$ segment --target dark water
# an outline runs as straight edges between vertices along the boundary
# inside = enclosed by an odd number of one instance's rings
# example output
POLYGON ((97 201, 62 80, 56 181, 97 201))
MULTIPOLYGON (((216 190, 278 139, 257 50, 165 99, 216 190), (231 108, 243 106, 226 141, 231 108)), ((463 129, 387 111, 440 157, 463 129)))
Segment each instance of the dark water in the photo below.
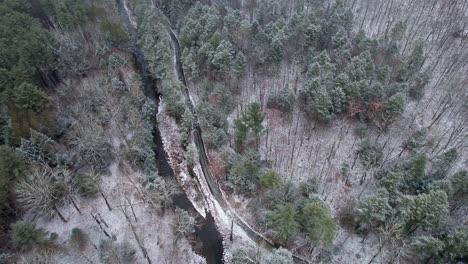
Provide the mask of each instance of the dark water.
MULTIPOLYGON (((216 228, 214 220, 209 212, 205 220, 201 215, 197 213, 197 220, 201 223, 195 227, 195 236, 198 241, 202 245, 200 254, 205 257, 208 264, 218 264, 223 263, 222 257, 223 253, 222 236, 216 228)), ((130 40, 130 45, 135 61, 135 65, 140 72, 144 86, 144 93, 146 97, 153 101, 156 105, 156 110, 159 103, 160 94, 157 88, 157 81, 151 77, 147 69, 143 53, 137 43, 138 37, 137 33, 131 24, 127 13, 124 8, 122 0, 116 0, 120 14, 124 20, 130 40)), ((174 172, 167 159, 167 154, 164 149, 161 134, 156 119, 153 119, 153 137, 155 148, 157 168, 162 177, 170 178, 174 178, 174 172)), ((185 210, 196 213, 197 212, 184 192, 174 197, 174 205, 185 210)))

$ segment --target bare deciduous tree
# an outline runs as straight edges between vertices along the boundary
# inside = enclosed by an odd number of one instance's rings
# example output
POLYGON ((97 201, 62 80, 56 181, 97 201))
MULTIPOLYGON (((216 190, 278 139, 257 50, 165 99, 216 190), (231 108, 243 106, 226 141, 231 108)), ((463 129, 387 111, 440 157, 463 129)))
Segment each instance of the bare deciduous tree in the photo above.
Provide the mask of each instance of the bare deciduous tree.
POLYGON ((57 172, 46 166, 38 168, 33 168, 30 174, 26 175, 26 177, 19 182, 16 189, 18 204, 23 208, 38 214, 51 217, 56 214, 65 222, 67 221, 57 208, 59 204, 64 202, 67 195, 67 188, 64 182, 58 176, 57 172))

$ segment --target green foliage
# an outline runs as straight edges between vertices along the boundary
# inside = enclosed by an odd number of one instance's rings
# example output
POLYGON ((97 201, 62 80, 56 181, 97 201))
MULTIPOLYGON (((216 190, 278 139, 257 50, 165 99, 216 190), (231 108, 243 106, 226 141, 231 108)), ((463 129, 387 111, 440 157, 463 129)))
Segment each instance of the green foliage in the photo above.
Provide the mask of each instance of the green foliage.
POLYGON ((67 31, 74 31, 86 21, 87 12, 87 8, 83 0, 49 0, 44 2, 48 3, 51 7, 51 11, 50 9, 51 15, 55 16, 61 28, 67 31))
POLYGON ((277 234, 278 239, 284 243, 286 243, 295 237, 299 231, 300 226, 298 222, 296 209, 293 204, 289 203, 284 205, 280 205, 272 212, 271 217, 271 221, 270 225, 277 234))
POLYGON ((263 124, 262 124, 265 117, 264 113, 262 112, 261 107, 258 103, 253 103, 248 105, 247 109, 242 113, 240 118, 239 118, 234 121, 236 134, 236 143, 238 148, 241 149, 249 135, 251 131, 256 140, 258 140, 259 136, 264 129, 263 124))
POLYGON ((326 247, 330 247, 335 235, 337 227, 335 222, 329 210, 318 203, 309 203, 302 208, 301 213, 299 217, 301 224, 302 228, 306 229, 311 240, 314 244, 326 247))
POLYGON ((236 191, 249 194, 255 191, 257 188, 261 171, 261 167, 259 154, 254 152, 249 152, 242 156, 237 154, 233 154, 230 158, 229 163, 229 172, 228 179, 235 187, 236 191))
POLYGON ((199 121, 204 131, 205 140, 209 147, 214 148, 218 148, 222 146, 226 142, 227 138, 227 124, 226 115, 221 111, 215 108, 209 103, 202 102, 198 106, 199 121))
POLYGON ((393 206, 399 203, 401 199, 401 194, 400 192, 402 188, 404 183, 403 182, 404 173, 403 172, 399 170, 394 170, 396 171, 390 171, 388 172, 379 180, 378 185, 383 188, 388 192, 389 196, 389 203, 393 206))
POLYGON ((361 228, 366 229, 379 226, 386 222, 387 218, 392 214, 392 208, 389 203, 388 191, 384 189, 378 189, 376 194, 359 203, 356 209, 358 218, 361 223, 361 228))
POLYGON ((260 183, 263 188, 268 189, 274 188, 280 185, 281 183, 281 179, 280 175, 276 172, 272 170, 266 172, 261 176, 260 177, 260 183))
POLYGON ((427 162, 427 157, 423 154, 418 154, 409 161, 406 165, 406 171, 404 177, 404 182, 403 191, 411 193, 417 193, 421 192, 424 188, 426 177, 425 179, 426 174, 425 174, 427 162))
POLYGON ((303 195, 308 196, 309 196, 313 193, 317 193, 319 188, 319 183, 316 177, 309 177, 305 182, 301 183, 301 187, 300 187, 303 194, 303 195))
POLYGON ((181 136, 181 141, 182 145, 186 146, 189 144, 190 140, 190 133, 191 133, 194 122, 194 118, 191 112, 189 111, 185 111, 182 117, 182 121, 180 126, 179 127, 180 132, 181 136))
POLYGON ((416 150, 422 147, 426 143, 427 133, 428 132, 426 128, 425 130, 424 128, 417 131, 413 134, 412 134, 410 138, 403 143, 404 147, 412 150, 416 150))
POLYGON ((110 43, 117 46, 125 44, 128 40, 128 36, 127 34, 120 24, 106 19, 106 20, 103 21, 101 25, 101 29, 110 43))
POLYGON ((245 55, 244 55, 242 51, 239 51, 236 55, 234 59, 234 61, 232 61, 232 68, 235 72, 240 73, 242 73, 243 72, 245 68, 247 63, 247 59, 245 55))
POLYGON ((434 168, 431 173, 434 174, 435 177, 442 178, 446 176, 459 156, 458 152, 456 148, 453 148, 436 157, 433 163, 432 167, 434 168))
POLYGON ((13 215, 15 207, 15 199, 13 193, 14 186, 23 169, 24 166, 21 160, 16 155, 14 150, 7 146, 1 144, 0 149, 0 224, 8 224, 13 215))
POLYGON ((79 228, 73 228, 71 231, 70 239, 70 243, 71 243, 73 247, 79 250, 83 250, 85 248, 87 241, 87 237, 85 233, 79 228))
POLYGON ((404 207, 403 212, 406 230, 412 232, 420 227, 436 227, 444 223, 449 215, 448 202, 447 194, 445 192, 438 190, 440 191, 432 191, 426 194, 421 194, 417 196, 406 196, 403 200, 404 207))
POLYGON ((181 191, 179 186, 178 186, 176 181, 169 179, 164 179, 159 176, 153 176, 147 184, 145 185, 148 195, 152 202, 163 210, 172 206, 174 196, 178 195, 181 191))
POLYGON ((410 246, 411 251, 416 258, 423 262, 432 264, 439 263, 455 263, 459 260, 466 259, 468 256, 468 246, 466 242, 468 239, 468 229, 462 227, 451 231, 438 237, 424 236, 418 237, 410 246))
POLYGON ((404 68, 400 73, 399 79, 400 78, 405 81, 407 80, 421 69, 424 63, 425 58, 424 53, 424 46, 423 41, 418 41, 414 46, 414 47, 411 53, 407 59, 405 63, 405 67, 404 68))
POLYGON ((454 193, 457 195, 467 195, 468 193, 468 172, 466 171, 461 171, 456 173, 455 174, 451 179, 452 184, 454 187, 454 193))
POLYGON ((219 45, 215 49, 210 62, 214 67, 217 71, 223 72, 227 72, 230 68, 230 64, 231 65, 234 58, 234 54, 233 56, 234 51, 232 45, 229 41, 223 40, 222 40, 219 45))
POLYGON ((268 98, 267 105, 268 108, 273 108, 278 109, 286 113, 290 113, 293 109, 295 101, 295 98, 293 92, 287 87, 283 88, 279 93, 270 95, 268 98))
POLYGON ((262 124, 264 119, 264 114, 261 109, 260 105, 256 103, 253 103, 248 106, 247 112, 243 115, 243 119, 247 126, 251 129, 255 136, 257 136, 261 133, 264 128, 262 124))
POLYGON ((63 78, 71 76, 74 77, 82 74, 86 71, 91 67, 89 59, 86 46, 86 42, 79 33, 74 33, 64 34, 54 33, 54 39, 56 60, 53 66, 57 69, 59 76, 63 78))
POLYGON ((75 175, 73 180, 74 186, 78 192, 80 194, 85 197, 91 197, 97 195, 100 189, 101 177, 102 176, 93 170, 87 173, 77 174, 75 175))
POLYGON ((17 150, 20 155, 25 159, 31 162, 44 163, 51 164, 57 162, 58 156, 57 143, 50 138, 46 135, 35 130, 31 129, 29 139, 22 139, 20 147, 17 150))
POLYGON ((357 152, 357 154, 364 165, 369 168, 371 167, 378 166, 381 162, 383 158, 383 148, 378 144, 373 144, 366 140, 361 145, 357 152))
POLYGON ((429 83, 431 76, 427 71, 426 72, 422 72, 416 73, 412 76, 411 77, 409 81, 409 88, 408 93, 410 98, 414 100, 419 100, 423 97, 424 93, 424 87, 429 83))
POLYGON ((108 264, 119 263, 119 259, 117 254, 117 250, 115 246, 111 240, 107 240, 101 239, 99 243, 99 255, 100 261, 104 264, 108 264))
POLYGON ((242 146, 247 138, 249 132, 249 128, 242 119, 237 119, 234 121, 235 131, 235 139, 238 150, 242 146))
POLYGON ((40 228, 36 228, 33 224, 25 222, 17 222, 11 225, 12 231, 12 240, 15 247, 20 250, 29 250, 36 246, 40 246, 46 243, 47 241, 46 237, 47 233, 44 229, 40 228))
MULTIPOLYGON (((33 83, 38 80, 36 78, 39 69, 51 62, 50 38, 46 30, 42 29, 38 21, 32 18, 30 15, 12 10, 1 2, 0 7, 0 30, 2 37, 0 40, 0 69, 9 72, 14 84, 17 86, 25 82, 33 83)), ((13 87, 7 87, 8 90, 13 87)))
POLYGON ((35 86, 31 84, 27 83, 23 83, 13 89, 13 99, 16 106, 22 109, 29 109, 35 111, 40 111, 45 105, 48 101, 46 94, 35 86))

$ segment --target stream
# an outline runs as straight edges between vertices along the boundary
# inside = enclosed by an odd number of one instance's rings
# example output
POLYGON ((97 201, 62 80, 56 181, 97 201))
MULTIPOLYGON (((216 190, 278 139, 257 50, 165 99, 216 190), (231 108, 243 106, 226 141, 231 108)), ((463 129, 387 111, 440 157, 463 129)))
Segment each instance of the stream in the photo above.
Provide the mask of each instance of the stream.
MULTIPOLYGON (((206 260, 207 264, 218 264, 223 263, 223 250, 222 237, 217 229, 213 217, 208 211, 204 219, 198 212, 196 217, 199 223, 195 227, 195 233, 196 243, 200 243, 202 246, 199 252, 206 260)), ((135 60, 136 67, 141 74, 144 91, 145 96, 151 100, 156 104, 156 109, 158 109, 161 94, 158 91, 156 81, 150 75, 147 69, 143 53, 138 44, 138 35, 136 30, 132 24, 128 13, 124 5, 124 0, 116 0, 118 11, 124 20, 127 31, 129 35, 131 50, 135 60)), ((155 112, 153 122, 153 137, 155 148, 156 162, 159 173, 162 177, 169 178, 175 178, 173 170, 167 159, 167 154, 164 149, 162 139, 156 118, 155 112)), ((191 212, 197 212, 184 192, 182 192, 173 198, 175 206, 191 212)))

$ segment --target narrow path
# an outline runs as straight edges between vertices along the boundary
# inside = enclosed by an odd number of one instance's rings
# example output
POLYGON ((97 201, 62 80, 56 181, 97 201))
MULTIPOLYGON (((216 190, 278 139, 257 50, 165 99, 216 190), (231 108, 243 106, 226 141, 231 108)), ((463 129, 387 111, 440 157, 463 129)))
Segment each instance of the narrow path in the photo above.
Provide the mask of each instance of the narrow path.
MULTIPOLYGON (((151 78, 145 63, 144 55, 138 43, 138 35, 136 29, 136 22, 132 21, 129 9, 127 8, 125 0, 116 0, 120 15, 124 18, 127 25, 127 29, 130 36, 131 51, 135 57, 136 63, 141 75, 144 88, 144 93, 146 97, 155 103, 157 110, 160 102, 159 99, 160 94, 155 86, 155 80, 151 78)), ((202 245, 201 254, 205 257, 207 264, 218 264, 222 262, 223 252, 222 238, 215 226, 213 217, 208 212, 206 217, 202 222, 200 226, 195 226, 195 237, 202 245)), ((168 160, 168 156, 164 148, 163 142, 156 118, 155 114, 152 120, 153 128, 152 136, 154 141, 155 160, 160 176, 168 178, 174 178, 174 172, 168 160)), ((190 211, 197 212, 193 205, 184 192, 173 197, 174 205, 185 210, 190 211)), ((203 219, 202 215, 198 215, 199 219, 203 219)))
MULTIPOLYGON (((215 179, 208 169, 209 161, 202 135, 202 131, 198 120, 198 116, 195 110, 195 108, 191 99, 190 92, 185 77, 181 60, 181 51, 179 41, 177 36, 170 26, 168 22, 165 23, 173 44, 176 62, 176 72, 179 79, 184 86, 184 92, 186 104, 194 116, 194 139, 198 152, 199 152, 200 162, 204 177, 213 196, 225 212, 226 215, 229 215, 236 225, 240 228, 248 235, 251 240, 269 250, 279 247, 273 243, 273 242, 256 231, 243 220, 240 216, 236 214, 234 209, 230 205, 221 191, 215 179)), ((293 257, 296 262, 303 263, 310 263, 300 256, 293 254, 293 257)))

